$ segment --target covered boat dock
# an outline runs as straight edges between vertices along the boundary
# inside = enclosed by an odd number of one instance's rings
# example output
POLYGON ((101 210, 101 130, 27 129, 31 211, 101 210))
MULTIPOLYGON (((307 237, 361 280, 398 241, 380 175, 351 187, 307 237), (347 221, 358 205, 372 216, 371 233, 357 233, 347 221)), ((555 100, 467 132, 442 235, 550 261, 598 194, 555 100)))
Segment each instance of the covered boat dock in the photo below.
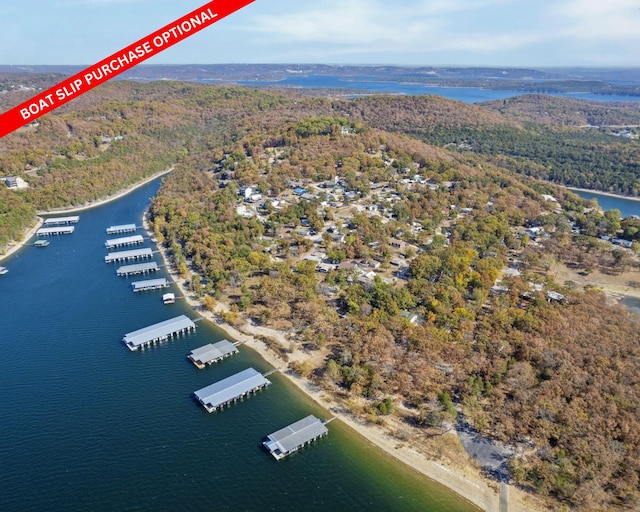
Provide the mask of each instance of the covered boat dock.
POLYGON ((153 290, 162 289, 168 287, 170 284, 166 278, 157 278, 159 279, 154 279, 132 282, 131 285, 134 292, 146 291, 153 290))
POLYGON ((224 339, 216 343, 203 346, 196 349, 192 350, 188 357, 188 359, 192 361, 197 368, 201 369, 208 365, 215 363, 238 352, 238 350, 234 344, 228 340, 224 339))
POLYGON ((135 232, 138 227, 134 224, 126 224, 122 225, 117 225, 111 226, 106 229, 106 233, 110 235, 115 234, 120 234, 124 233, 135 232))
POLYGON ((75 224, 79 221, 80 216, 70 216, 66 217, 49 218, 45 219, 43 223, 46 226, 66 225, 75 224))
POLYGON ((195 392, 195 396, 209 413, 216 411, 221 408, 265 387, 272 383, 252 367, 247 369, 212 384, 195 392))
POLYGON ((310 443, 328 434, 328 429, 322 421, 313 415, 310 415, 292 424, 269 435, 263 444, 269 451, 276 460, 280 460, 310 443))
POLYGON ((131 261, 135 260, 153 258, 153 253, 152 249, 148 248, 131 250, 125 251, 121 251, 110 253, 105 257, 105 263, 117 262, 126 261, 131 261))
POLYGON ((116 272, 118 276, 127 276, 140 274, 144 274, 158 271, 160 266, 155 262, 149 262, 147 263, 136 264, 130 265, 126 265, 118 268, 116 272))
POLYGON ((185 315, 180 316, 125 334, 122 340, 132 352, 136 350, 165 340, 173 336, 188 332, 195 329, 195 323, 185 315))
POLYGON ((51 227, 41 228, 37 230, 36 235, 39 236, 47 236, 67 234, 72 234, 76 228, 73 226, 58 226, 56 227, 51 227))
POLYGON ((144 243, 144 239, 142 235, 135 235, 131 236, 125 237, 120 238, 107 240, 105 243, 105 247, 108 249, 112 249, 114 248, 134 245, 138 245, 144 243))

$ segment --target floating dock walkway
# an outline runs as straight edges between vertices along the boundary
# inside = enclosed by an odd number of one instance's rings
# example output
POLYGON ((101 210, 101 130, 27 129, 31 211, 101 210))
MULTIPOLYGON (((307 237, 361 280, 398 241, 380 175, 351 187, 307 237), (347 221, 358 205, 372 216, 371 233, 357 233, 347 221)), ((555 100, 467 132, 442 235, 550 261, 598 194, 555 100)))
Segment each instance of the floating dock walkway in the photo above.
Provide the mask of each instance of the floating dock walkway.
POLYGON ((44 226, 50 226, 67 225, 74 224, 78 223, 80 216, 70 216, 68 217, 48 218, 43 221, 44 226))
POLYGON ((221 408, 238 400, 271 384, 263 375, 253 368, 247 368, 247 369, 212 384, 195 392, 195 396, 209 413, 216 411, 221 408))
POLYGON ((146 263, 127 265, 118 268, 116 272, 118 276, 128 276, 140 274, 144 274, 158 271, 160 268, 156 262, 149 262, 146 263))
POLYGON ((188 359, 192 361, 197 368, 201 369, 208 365, 212 364, 239 352, 234 344, 228 340, 224 339, 216 343, 203 346, 196 349, 192 350, 188 357, 188 359))
POLYGON ((312 415, 310 415, 302 419, 267 436, 263 444, 269 451, 276 460, 280 460, 316 440, 328 434, 328 430, 323 421, 312 415))
POLYGON ((119 234, 134 232, 137 230, 137 226, 134 224, 125 224, 123 225, 119 225, 111 226, 106 229, 106 232, 108 235, 119 234))
POLYGON ((128 261, 132 261, 142 259, 148 259, 153 257, 153 253, 152 249, 148 248, 138 249, 134 250, 122 251, 110 253, 105 257, 105 263, 119 262, 128 261))
POLYGON ((170 284, 166 278, 160 278, 158 279, 154 279, 132 282, 131 285, 134 292, 154 290, 167 288, 170 284))
POLYGON ((179 316, 126 334, 125 334, 122 340, 132 352, 134 351, 168 339, 172 337, 195 329, 195 323, 190 319, 184 315, 179 316))
POLYGON ((51 227, 41 228, 36 231, 36 236, 47 236, 67 234, 73 234, 75 227, 73 226, 59 226, 55 227, 51 227))
POLYGON ((112 249, 120 247, 143 244, 144 240, 143 235, 134 235, 132 236, 124 237, 120 238, 107 240, 105 243, 105 247, 108 249, 112 249))

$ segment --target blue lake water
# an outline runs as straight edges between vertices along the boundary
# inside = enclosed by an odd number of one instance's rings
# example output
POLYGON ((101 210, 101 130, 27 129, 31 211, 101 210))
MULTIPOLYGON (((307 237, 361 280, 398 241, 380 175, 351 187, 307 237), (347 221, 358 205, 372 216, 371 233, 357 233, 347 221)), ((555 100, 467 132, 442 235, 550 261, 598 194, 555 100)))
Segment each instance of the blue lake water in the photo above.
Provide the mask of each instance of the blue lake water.
MULTIPOLYGON (((387 81, 378 81, 364 77, 347 78, 343 77, 323 75, 293 75, 279 81, 237 81, 238 84, 255 87, 274 86, 309 88, 347 88, 369 93, 416 95, 438 95, 450 99, 468 103, 474 103, 495 100, 499 100, 524 94, 522 91, 494 90, 475 87, 440 87, 414 83, 387 81)), ((640 96, 600 95, 585 93, 544 93, 553 96, 602 101, 631 101, 636 102, 640 101, 640 96)))
POLYGON ((2 263, 10 270, 0 281, 0 511, 253 511, 426 511, 477 510, 456 495, 389 458, 337 420, 329 424, 330 435, 284 461, 276 462, 260 447, 264 436, 311 413, 326 419, 329 415, 276 373, 269 377, 272 386, 219 413, 209 414, 192 398, 194 391, 250 366, 264 372, 271 369, 257 353, 242 346, 238 355, 201 371, 185 359, 190 350, 226 336, 208 321, 197 322, 197 332, 143 351, 130 352, 121 341, 123 334, 184 313, 195 320, 197 314, 181 302, 166 307, 161 301, 162 291, 134 294, 129 283, 146 278, 118 278, 115 265, 104 264, 106 227, 116 224, 141 223, 142 214, 161 183, 157 180, 114 202, 82 213, 74 234, 52 238, 48 248, 27 247, 2 263))
MULTIPOLYGON (((596 199, 601 208, 605 211, 616 209, 620 210, 622 217, 628 217, 632 215, 636 215, 640 216, 640 199, 629 199, 621 197, 615 197, 596 192, 570 189, 584 199, 596 199)), ((624 297, 621 301, 628 309, 640 314, 640 299, 632 297, 624 297)))
POLYGON ((616 209, 620 210, 622 217, 628 217, 634 215, 640 216, 640 198, 636 199, 631 199, 620 197, 611 196, 596 192, 578 190, 570 188, 574 193, 587 200, 596 199, 601 208, 605 211, 616 209))

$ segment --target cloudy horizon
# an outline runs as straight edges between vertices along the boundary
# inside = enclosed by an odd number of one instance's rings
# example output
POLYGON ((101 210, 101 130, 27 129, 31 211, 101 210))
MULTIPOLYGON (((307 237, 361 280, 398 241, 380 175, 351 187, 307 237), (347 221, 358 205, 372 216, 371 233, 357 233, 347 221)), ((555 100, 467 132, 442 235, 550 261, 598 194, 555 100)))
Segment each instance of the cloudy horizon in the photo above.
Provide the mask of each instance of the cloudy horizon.
MULTIPOLYGON (((605 5, 599 0, 565 0, 529 2, 510 0, 408 0, 394 4, 380 0, 319 0, 308 3, 290 0, 258 0, 236 13, 149 60, 149 64, 279 63, 436 66, 529 67, 639 67, 640 59, 637 49, 640 44, 640 8, 637 0, 618 0, 615 4, 605 5)), ((207 2, 200 0, 51 0, 44 5, 40 0, 25 0, 0 6, 3 29, 0 33, 0 64, 26 65, 89 64, 96 62, 207 2)))

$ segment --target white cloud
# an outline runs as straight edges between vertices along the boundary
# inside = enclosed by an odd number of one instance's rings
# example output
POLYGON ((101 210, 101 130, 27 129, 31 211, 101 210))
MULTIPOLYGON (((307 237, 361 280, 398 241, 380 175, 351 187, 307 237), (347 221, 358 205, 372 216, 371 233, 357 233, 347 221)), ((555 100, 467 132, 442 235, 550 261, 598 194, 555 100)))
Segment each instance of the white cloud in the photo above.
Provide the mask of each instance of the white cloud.
POLYGON ((322 45, 325 51, 332 55, 381 52, 431 53, 448 50, 459 50, 485 52, 517 48, 540 39, 532 32, 510 31, 508 26, 499 26, 492 31, 484 27, 479 31, 461 27, 458 18, 478 14, 485 19, 490 19, 486 10, 515 4, 513 0, 451 0, 411 1, 400 3, 384 2, 377 0, 322 0, 310 6, 297 4, 293 11, 255 16, 255 25, 245 28, 269 42, 287 43, 291 45, 308 44, 322 45))
POLYGON ((591 42, 595 44, 611 42, 640 42, 640 3, 636 0, 617 0, 613 2, 604 2, 600 0, 568 0, 559 2, 552 7, 551 12, 560 36, 574 39, 584 42, 591 42))

